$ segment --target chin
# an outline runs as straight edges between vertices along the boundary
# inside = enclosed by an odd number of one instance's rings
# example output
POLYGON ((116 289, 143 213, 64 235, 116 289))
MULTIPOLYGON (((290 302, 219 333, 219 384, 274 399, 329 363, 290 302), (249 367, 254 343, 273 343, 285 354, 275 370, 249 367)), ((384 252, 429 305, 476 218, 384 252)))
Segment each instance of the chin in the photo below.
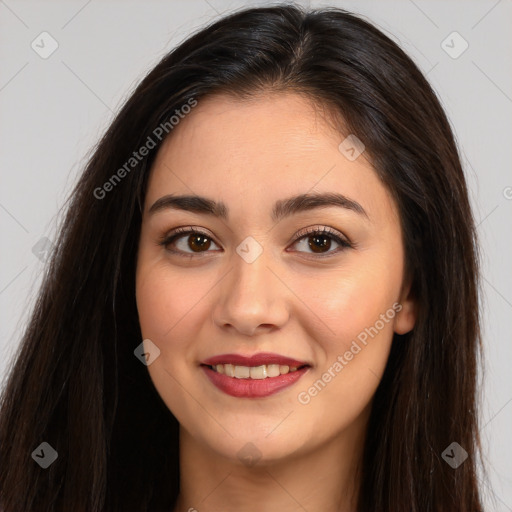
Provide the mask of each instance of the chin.
POLYGON ((209 447, 221 457, 237 462, 250 467, 254 466, 271 465, 294 456, 303 451, 305 443, 301 440, 301 436, 294 436, 291 438, 287 435, 280 435, 276 430, 269 435, 271 428, 267 431, 259 433, 243 431, 244 432, 236 432, 230 431, 233 437, 231 437, 227 434, 221 437, 208 437, 203 440, 209 447))

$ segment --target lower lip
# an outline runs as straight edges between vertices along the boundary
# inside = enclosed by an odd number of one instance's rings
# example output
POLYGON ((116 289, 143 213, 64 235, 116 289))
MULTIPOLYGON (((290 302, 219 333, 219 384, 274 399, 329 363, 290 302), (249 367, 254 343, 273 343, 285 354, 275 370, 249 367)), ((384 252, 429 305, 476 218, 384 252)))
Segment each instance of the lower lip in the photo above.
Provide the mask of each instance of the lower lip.
POLYGON ((234 397, 257 398, 269 396, 276 393, 281 390, 291 386, 296 382, 308 371, 309 367, 304 367, 295 371, 275 377, 268 377, 264 379, 240 379, 221 374, 202 364, 201 367, 212 383, 219 389, 225 393, 234 397))

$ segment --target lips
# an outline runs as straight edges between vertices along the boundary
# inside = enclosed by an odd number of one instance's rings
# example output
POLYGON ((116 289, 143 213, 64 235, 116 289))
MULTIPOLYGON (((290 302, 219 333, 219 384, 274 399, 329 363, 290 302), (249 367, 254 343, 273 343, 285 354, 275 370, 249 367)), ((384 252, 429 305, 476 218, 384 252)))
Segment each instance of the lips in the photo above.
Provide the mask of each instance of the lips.
POLYGON ((201 368, 211 383, 224 393, 238 398, 261 398, 271 395, 292 385, 300 379, 309 369, 311 365, 303 361, 271 353, 261 353, 250 356, 245 356, 238 354, 226 354, 212 357, 201 362, 201 368))
POLYGON ((215 366, 218 364, 230 364, 238 366, 256 367, 263 365, 271 365, 273 364, 299 368, 305 366, 312 366, 304 361, 300 361, 295 359, 277 354, 269 353, 259 353, 251 356, 246 356, 239 354, 225 354, 214 356, 203 361, 202 364, 209 366, 215 366))

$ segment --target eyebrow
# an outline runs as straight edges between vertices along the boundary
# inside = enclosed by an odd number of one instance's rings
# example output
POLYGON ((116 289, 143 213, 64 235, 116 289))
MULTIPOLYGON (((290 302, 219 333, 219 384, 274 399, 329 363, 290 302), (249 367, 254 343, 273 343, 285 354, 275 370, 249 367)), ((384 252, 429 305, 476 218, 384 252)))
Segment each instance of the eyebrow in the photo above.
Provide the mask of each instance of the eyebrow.
MULTIPOLYGON (((336 207, 340 207, 354 212, 364 217, 369 218, 367 213, 359 203, 339 193, 307 193, 298 195, 285 199, 276 201, 271 214, 272 221, 277 222, 282 219, 294 214, 319 208, 336 207)), ((201 214, 211 215, 227 221, 229 215, 229 211, 227 207, 223 202, 196 195, 176 195, 170 194, 160 198, 150 207, 149 212, 151 214, 168 209, 172 209, 188 211, 201 214)))

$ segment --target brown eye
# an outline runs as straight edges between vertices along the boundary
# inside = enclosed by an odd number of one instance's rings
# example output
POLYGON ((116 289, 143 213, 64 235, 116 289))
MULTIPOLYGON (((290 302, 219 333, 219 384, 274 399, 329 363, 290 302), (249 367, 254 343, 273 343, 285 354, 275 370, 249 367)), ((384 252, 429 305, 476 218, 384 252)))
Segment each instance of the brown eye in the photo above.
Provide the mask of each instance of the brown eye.
POLYGON ((329 250, 331 245, 331 237, 324 235, 310 235, 308 238, 308 244, 312 251, 316 253, 321 253, 325 252, 329 250))
POLYGON ((190 255, 208 252, 212 245, 216 245, 208 235, 193 229, 178 229, 163 239, 160 244, 165 247, 168 251, 182 255, 190 255))
POLYGON ((209 238, 201 234, 195 235, 188 235, 188 246, 192 251, 197 252, 201 252, 202 250, 206 250, 210 247, 211 243, 209 238))
POLYGON ((351 248, 352 246, 348 240, 344 239, 342 235, 328 227, 305 230, 301 232, 297 235, 296 240, 293 245, 299 246, 299 252, 303 252, 307 254, 317 254, 319 257, 335 255, 347 248, 351 248), (335 244, 334 248, 331 244, 335 244), (337 243, 339 247, 335 247, 337 243))

